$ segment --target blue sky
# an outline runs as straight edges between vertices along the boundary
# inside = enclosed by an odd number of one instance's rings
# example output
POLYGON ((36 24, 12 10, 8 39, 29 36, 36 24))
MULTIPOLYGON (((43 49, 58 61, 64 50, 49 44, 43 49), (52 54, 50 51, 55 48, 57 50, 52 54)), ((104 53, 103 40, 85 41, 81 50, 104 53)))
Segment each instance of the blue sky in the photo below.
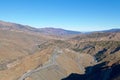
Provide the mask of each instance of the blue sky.
POLYGON ((61 28, 70 30, 85 31, 92 31, 109 29, 114 28, 120 28, 120 0, 0 0, 0 20, 11 22, 19 23, 21 24, 28 25, 39 28, 44 27, 50 27, 61 28))

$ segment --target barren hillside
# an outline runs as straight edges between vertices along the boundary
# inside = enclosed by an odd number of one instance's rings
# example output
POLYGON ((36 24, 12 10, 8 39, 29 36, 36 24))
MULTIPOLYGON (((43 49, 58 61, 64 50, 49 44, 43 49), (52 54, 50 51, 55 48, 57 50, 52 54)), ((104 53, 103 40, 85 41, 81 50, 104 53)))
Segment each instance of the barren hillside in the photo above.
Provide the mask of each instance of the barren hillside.
POLYGON ((0 80, 98 80, 97 77, 98 77, 102 80, 115 80, 115 79, 119 80, 120 73, 116 71, 120 69, 119 64, 120 66, 120 36, 119 38, 120 33, 119 30, 110 31, 96 32, 88 33, 88 34, 71 31, 69 31, 61 29, 50 28, 38 29, 18 24, 0 21, 0 80), (105 76, 101 75, 104 74, 105 76))

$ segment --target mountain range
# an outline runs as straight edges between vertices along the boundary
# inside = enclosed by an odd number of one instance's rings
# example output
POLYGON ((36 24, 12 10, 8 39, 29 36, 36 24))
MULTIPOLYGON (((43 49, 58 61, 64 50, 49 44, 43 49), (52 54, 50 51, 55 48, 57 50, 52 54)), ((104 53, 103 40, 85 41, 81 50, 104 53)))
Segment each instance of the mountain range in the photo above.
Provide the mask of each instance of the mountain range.
POLYGON ((77 31, 73 31, 56 28, 34 28, 30 26, 13 23, 8 22, 0 21, 0 80, 120 80, 120 71, 119 73, 120 67, 120 29, 114 29, 94 32, 84 33, 77 31))
POLYGON ((0 21, 0 29, 6 30, 10 30, 14 31, 12 30, 17 31, 23 31, 24 33, 24 31, 36 33, 50 35, 62 36, 63 35, 69 35, 80 34, 80 32, 78 31, 74 31, 66 30, 58 28, 49 28, 51 27, 43 28, 35 28, 28 26, 19 24, 13 23, 8 22, 0 21))
MULTIPOLYGON (((25 31, 32 32, 41 33, 49 35, 59 35, 57 36, 64 35, 70 35, 79 34, 83 32, 78 31, 74 31, 66 30, 59 28, 45 27, 47 28, 35 28, 30 26, 18 24, 17 23, 13 23, 2 21, 0 21, 0 29, 9 30, 21 31, 25 31)), ((113 32, 120 32, 120 29, 110 29, 110 30, 96 31, 99 32, 110 32, 108 33, 113 32)))

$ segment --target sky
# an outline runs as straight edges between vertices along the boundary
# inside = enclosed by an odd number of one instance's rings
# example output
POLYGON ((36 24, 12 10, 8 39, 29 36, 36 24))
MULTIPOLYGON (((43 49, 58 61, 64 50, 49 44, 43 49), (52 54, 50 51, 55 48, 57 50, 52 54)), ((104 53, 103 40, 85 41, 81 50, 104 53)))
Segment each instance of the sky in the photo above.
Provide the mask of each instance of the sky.
POLYGON ((48 27, 61 28, 69 30, 84 31, 92 31, 105 30, 115 28, 120 28, 120 0, 0 0, 0 20, 17 23, 25 25, 29 25, 33 27, 39 28, 48 27))

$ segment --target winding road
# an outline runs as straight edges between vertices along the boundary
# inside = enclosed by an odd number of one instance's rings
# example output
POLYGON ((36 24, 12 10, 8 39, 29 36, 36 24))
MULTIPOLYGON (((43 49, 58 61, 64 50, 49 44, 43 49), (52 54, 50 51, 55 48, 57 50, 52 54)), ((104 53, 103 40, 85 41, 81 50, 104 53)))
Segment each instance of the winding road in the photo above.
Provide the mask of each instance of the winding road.
POLYGON ((57 48, 56 49, 55 48, 51 57, 47 63, 43 64, 44 65, 36 69, 32 70, 30 70, 22 75, 18 80, 26 80, 24 79, 28 77, 33 73, 39 71, 48 67, 56 64, 56 60, 55 60, 57 56, 63 53, 62 50, 61 50, 57 48))

